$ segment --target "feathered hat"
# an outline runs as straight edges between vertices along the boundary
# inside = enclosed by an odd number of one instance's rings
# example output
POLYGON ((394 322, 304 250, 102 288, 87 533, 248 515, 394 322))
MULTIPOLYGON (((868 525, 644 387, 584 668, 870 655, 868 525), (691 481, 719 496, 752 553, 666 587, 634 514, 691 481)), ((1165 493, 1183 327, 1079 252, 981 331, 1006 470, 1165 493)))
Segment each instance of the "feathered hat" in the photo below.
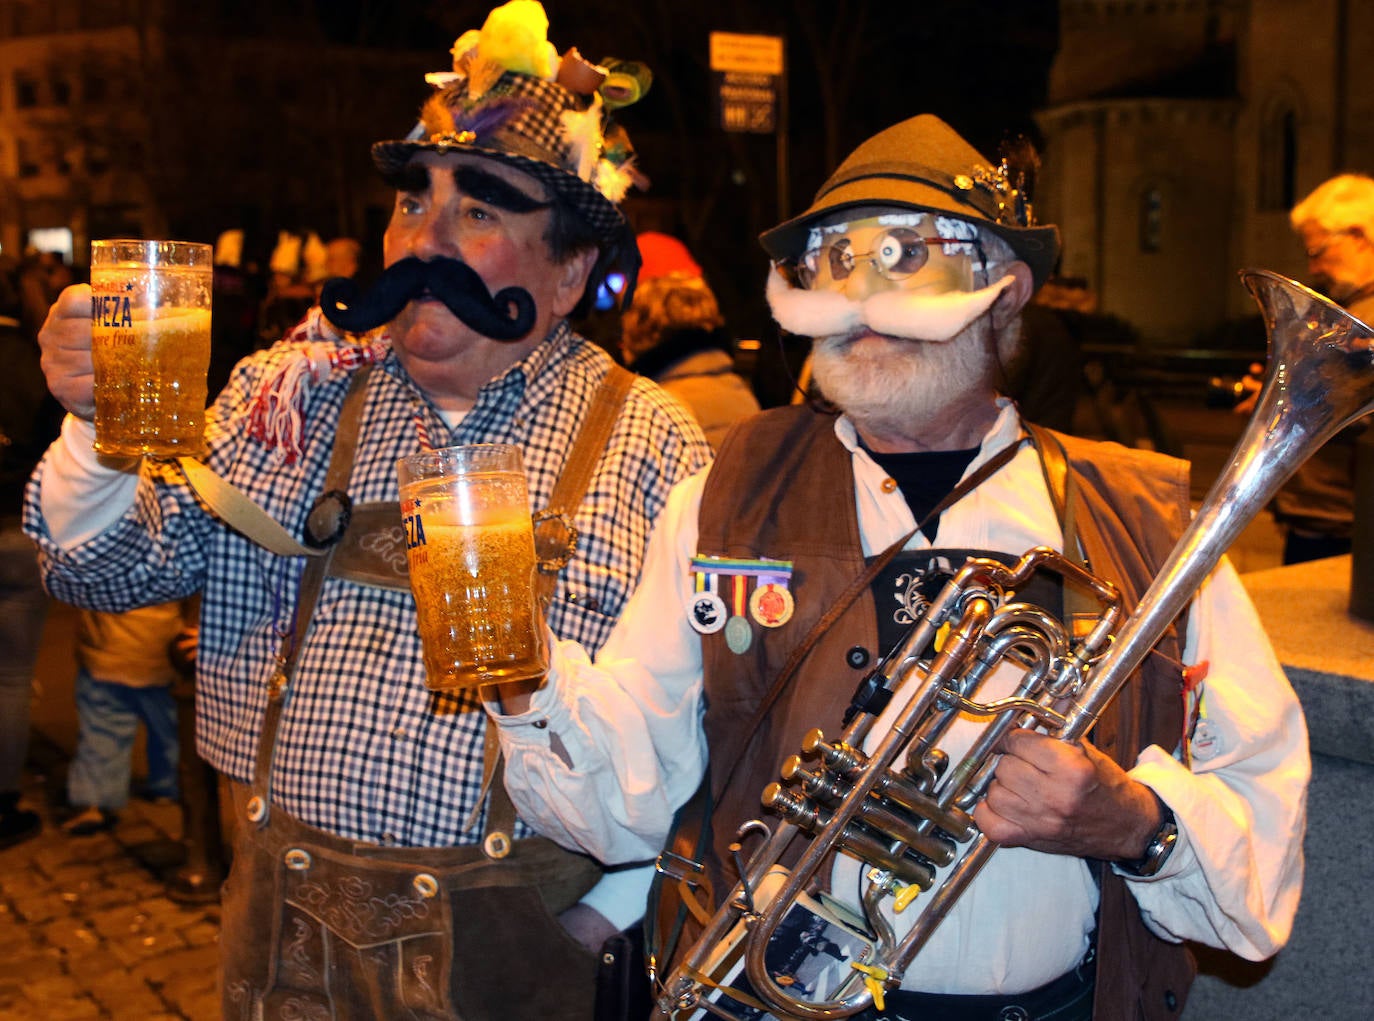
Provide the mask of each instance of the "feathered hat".
POLYGON ((371 150, 375 165, 392 182, 417 151, 472 153, 510 165, 535 177, 572 206, 594 230, 604 250, 614 249, 631 279, 638 267, 637 249, 618 205, 632 184, 646 184, 636 169, 628 136, 610 119, 610 111, 636 100, 648 89, 653 77, 643 64, 611 60, 592 65, 572 47, 561 56, 547 39, 548 20, 538 0, 513 0, 491 11, 481 29, 467 32, 453 44, 453 71, 428 74, 425 79, 437 90, 424 105, 419 123, 405 139, 376 142, 371 150))

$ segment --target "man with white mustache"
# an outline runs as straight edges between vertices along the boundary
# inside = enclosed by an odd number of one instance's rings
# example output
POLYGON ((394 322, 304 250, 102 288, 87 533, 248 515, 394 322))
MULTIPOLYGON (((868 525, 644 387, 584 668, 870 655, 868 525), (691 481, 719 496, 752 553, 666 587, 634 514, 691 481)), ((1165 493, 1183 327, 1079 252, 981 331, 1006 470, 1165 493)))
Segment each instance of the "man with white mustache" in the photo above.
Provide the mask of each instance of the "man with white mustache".
MULTIPOLYGON (((1019 313, 1056 262, 1057 231, 1037 224, 1015 174, 986 160, 937 117, 919 116, 879 133, 845 160, 805 213, 762 235, 772 259, 767 298, 782 328, 815 337, 814 380, 834 409, 778 408, 735 426, 711 467, 676 486, 652 536, 641 585, 594 664, 575 644, 559 642, 548 684, 532 695, 487 703, 500 725, 510 793, 543 833, 610 863, 650 860, 664 846, 701 861, 718 902, 734 884, 737 829, 760 813, 759 793, 815 726, 833 740, 854 711, 876 717, 864 747, 872 749, 917 685, 910 681, 885 703, 867 677, 970 554, 1013 563, 1030 548, 1047 545, 1117 585, 1131 610, 1189 520, 1187 465, 1161 456, 1030 428, 999 389, 1019 336, 1019 313)), ((995 778, 972 818, 998 849, 899 980, 869 976, 884 1000, 859 1018, 1178 1018, 1195 969, 1182 941, 1194 940, 1260 960, 1287 940, 1301 889, 1305 791, 1310 771, 1302 713, 1231 566, 1222 564, 1084 741, 1064 742, 1027 728, 1000 738, 995 778)), ((885 924, 901 935, 913 921, 880 898, 880 916, 849 930, 827 918, 824 940, 809 926, 769 959, 788 961, 795 987, 812 989, 825 963, 805 946, 857 946, 885 924)), ((1014 594, 1067 622, 1080 620, 1081 590, 1043 571, 1014 594)), ((857 914, 869 867, 841 854, 828 878, 829 894, 857 914)), ((939 741, 953 765, 983 732, 984 720, 965 712, 939 741)), ((1003 662, 976 695, 981 702, 1010 694, 1022 671, 1003 662)), ((683 957, 690 940, 652 945, 661 975, 683 957)), ((666 882, 648 917, 671 920, 675 894, 666 882)), ((709 978, 739 988, 733 974, 709 978)))
POLYGON ((1013 355, 1020 331, 1016 313, 1028 297, 1030 274, 1003 243, 998 247, 1006 273, 992 278, 998 266, 988 261, 970 223, 925 212, 887 213, 876 207, 859 207, 825 216, 809 233, 806 253, 792 272, 804 286, 789 286, 780 272, 770 274, 766 293, 775 318, 787 332, 817 338, 812 354, 812 376, 824 395, 839 407, 856 409, 866 440, 927 450, 929 423, 948 418, 947 400, 962 403, 970 395, 950 389, 946 380, 956 378, 992 387, 1000 380, 1000 368, 1013 355), (1001 298, 998 334, 986 313, 1001 298))

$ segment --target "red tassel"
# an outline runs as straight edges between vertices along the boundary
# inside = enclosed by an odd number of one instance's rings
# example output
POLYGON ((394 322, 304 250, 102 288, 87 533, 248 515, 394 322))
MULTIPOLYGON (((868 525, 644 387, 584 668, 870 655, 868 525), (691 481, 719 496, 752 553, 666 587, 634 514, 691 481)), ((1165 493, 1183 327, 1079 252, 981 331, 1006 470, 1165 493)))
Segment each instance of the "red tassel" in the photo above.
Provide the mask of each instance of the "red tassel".
POLYGON ((321 383, 337 368, 350 373, 385 356, 390 343, 384 334, 363 345, 346 343, 323 319, 320 308, 311 309, 304 320, 291 332, 283 343, 301 345, 301 350, 284 360, 280 368, 265 379, 250 402, 247 425, 248 435, 269 449, 276 449, 284 464, 294 465, 302 454, 303 432, 303 412, 312 386, 321 383))

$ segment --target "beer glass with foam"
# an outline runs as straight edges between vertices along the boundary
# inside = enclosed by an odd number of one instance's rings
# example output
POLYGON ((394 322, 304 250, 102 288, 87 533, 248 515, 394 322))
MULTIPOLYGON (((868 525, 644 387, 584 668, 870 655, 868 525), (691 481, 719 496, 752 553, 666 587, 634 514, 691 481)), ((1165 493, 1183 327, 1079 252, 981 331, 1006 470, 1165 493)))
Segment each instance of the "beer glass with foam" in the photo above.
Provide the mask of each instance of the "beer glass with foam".
POLYGON ((91 279, 96 451, 108 455, 202 456, 210 344, 213 250, 211 245, 177 241, 101 240, 92 242, 91 279))
POLYGON ((414 596, 429 688, 450 690, 542 678, 549 665, 536 589, 536 562, 530 510, 520 448, 504 444, 478 444, 423 451, 401 459, 397 465, 411 589, 414 596))

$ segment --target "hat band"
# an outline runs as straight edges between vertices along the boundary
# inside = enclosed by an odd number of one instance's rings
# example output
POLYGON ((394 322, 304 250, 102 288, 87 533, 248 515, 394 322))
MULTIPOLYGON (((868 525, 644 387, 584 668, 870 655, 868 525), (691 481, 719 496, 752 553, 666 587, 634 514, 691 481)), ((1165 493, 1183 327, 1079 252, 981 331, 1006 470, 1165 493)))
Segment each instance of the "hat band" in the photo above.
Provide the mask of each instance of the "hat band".
POLYGON ((999 204, 996 196, 984 189, 972 175, 960 174, 954 175, 907 161, 865 163, 832 176, 815 199, 819 203, 825 196, 845 185, 868 179, 900 180, 933 187, 948 194, 952 199, 970 207, 992 222, 998 222, 999 204))
POLYGON ((576 171, 567 166, 568 158, 566 153, 561 153, 552 148, 512 130, 501 130, 496 135, 494 145, 481 147, 509 153, 544 163, 577 177, 576 171))

